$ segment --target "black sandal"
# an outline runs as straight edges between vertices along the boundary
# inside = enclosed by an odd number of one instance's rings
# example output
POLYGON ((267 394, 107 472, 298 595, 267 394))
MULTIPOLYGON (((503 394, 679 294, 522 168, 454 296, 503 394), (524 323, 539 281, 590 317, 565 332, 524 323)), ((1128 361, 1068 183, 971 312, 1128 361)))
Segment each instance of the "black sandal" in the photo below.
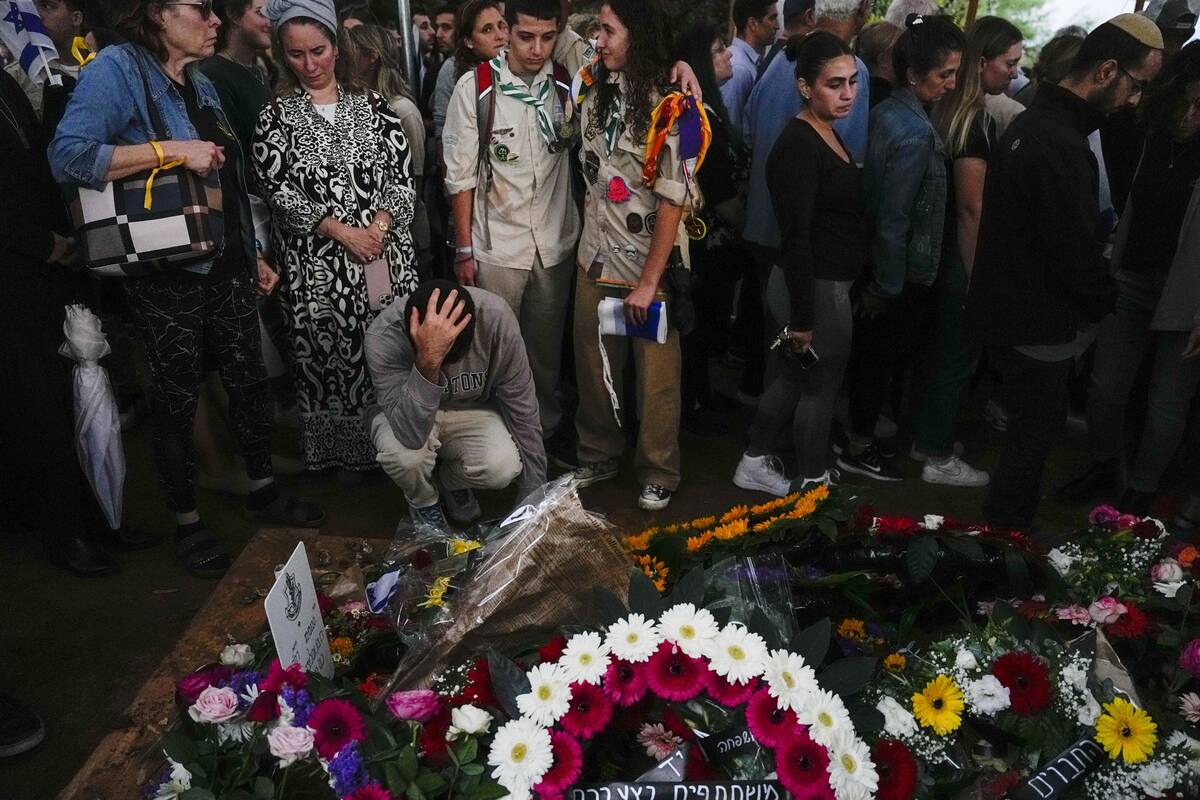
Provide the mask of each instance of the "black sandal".
POLYGON ((252 520, 263 523, 275 523, 289 527, 310 528, 319 528, 325 520, 325 514, 316 504, 285 493, 281 490, 273 501, 258 509, 246 508, 245 513, 252 520))
POLYGON ((181 536, 177 534, 175 542, 176 553, 186 570, 195 577, 206 578, 221 578, 232 565, 232 559, 219 539, 207 529, 201 526, 181 536))

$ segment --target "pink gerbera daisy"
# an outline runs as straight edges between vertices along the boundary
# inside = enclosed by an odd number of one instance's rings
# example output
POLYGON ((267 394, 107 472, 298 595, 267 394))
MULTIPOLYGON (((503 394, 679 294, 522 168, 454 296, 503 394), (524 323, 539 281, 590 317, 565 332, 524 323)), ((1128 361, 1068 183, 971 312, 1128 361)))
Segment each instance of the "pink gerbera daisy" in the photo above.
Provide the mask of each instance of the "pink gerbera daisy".
POLYGON ((704 687, 704 675, 708 670, 704 660, 688 656, 671 643, 663 642, 648 661, 646 676, 652 690, 660 697, 667 700, 679 702, 689 700, 698 694, 704 687))
POLYGON ((754 678, 743 684, 732 684, 724 677, 709 669, 704 674, 705 688, 709 696, 718 703, 727 707, 739 706, 747 702, 757 689, 759 685, 759 678, 754 678))
POLYGON ((789 709, 780 709, 768 689, 764 688, 755 692, 748 701, 745 713, 749 730, 759 744, 774 749, 783 743, 791 736, 803 731, 794 712, 789 709))
POLYGON ((616 705, 620 707, 628 707, 634 705, 645 696, 648 686, 643 665, 613 658, 603 679, 603 690, 607 697, 616 705))
POLYGON ((776 768, 779 780, 795 800, 834 800, 835 796, 830 784, 828 775, 829 755, 825 747, 811 739, 805 730, 785 739, 776 751, 776 768))
POLYGON ((317 705, 309 718, 308 725, 313 731, 315 749, 322 758, 330 761, 345 746, 353 742, 365 740, 366 736, 364 722, 358 710, 349 701, 338 699, 327 699, 317 705))
POLYGON ((562 728, 571 735, 584 739, 589 739, 604 729, 612 718, 613 704, 600 688, 592 684, 578 683, 571 686, 570 710, 558 721, 562 728))
POLYGON ((581 745, 575 738, 563 732, 555 731, 551 733, 553 764, 533 788, 541 800, 557 800, 563 797, 567 790, 577 781, 581 771, 583 758, 581 745))
POLYGON ((372 783, 360 788, 348 797, 347 800, 393 800, 393 797, 389 791, 378 784, 372 783))

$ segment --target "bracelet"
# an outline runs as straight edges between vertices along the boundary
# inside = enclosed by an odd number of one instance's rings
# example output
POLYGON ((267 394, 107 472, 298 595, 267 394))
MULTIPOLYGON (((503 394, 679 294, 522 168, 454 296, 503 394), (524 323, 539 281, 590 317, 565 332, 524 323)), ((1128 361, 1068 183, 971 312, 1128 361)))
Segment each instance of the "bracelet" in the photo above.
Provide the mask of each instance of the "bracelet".
POLYGON ((473 246, 467 245, 468 246, 456 247, 455 250, 456 255, 473 255, 473 246))
POLYGON ((457 265, 458 264, 463 263, 474 260, 474 256, 470 254, 459 254, 455 259, 453 263, 457 265))

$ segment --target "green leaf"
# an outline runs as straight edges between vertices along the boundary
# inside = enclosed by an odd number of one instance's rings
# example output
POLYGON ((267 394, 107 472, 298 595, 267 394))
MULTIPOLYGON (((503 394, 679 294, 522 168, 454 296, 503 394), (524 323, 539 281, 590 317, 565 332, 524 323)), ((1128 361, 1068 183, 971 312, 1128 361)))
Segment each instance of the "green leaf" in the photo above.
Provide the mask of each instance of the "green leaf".
POLYGON ((1022 596, 1028 593, 1030 585, 1030 578, 1028 566, 1023 556, 1018 553, 1010 551, 1005 553, 1005 564, 1010 586, 1017 595, 1022 596))
POLYGON ((605 587, 596 585, 592 587, 592 610, 595 621, 600 625, 606 627, 615 622, 627 613, 626 605, 613 592, 605 587))
POLYGON ((909 606, 901 615, 897 625, 897 638, 901 640, 907 640, 909 633, 923 609, 925 603, 921 602, 909 606))
POLYGON ((864 688, 874 675, 878 661, 874 656, 854 656, 840 659, 830 663, 818 676, 818 680, 825 689, 846 698, 856 694, 864 688))
POLYGON ((912 581, 919 583, 929 578, 933 571, 938 559, 940 548, 937 540, 934 536, 920 535, 911 540, 905 552, 905 559, 907 570, 912 581))
POLYGON ((400 796, 406 787, 407 783, 402 776, 396 762, 388 762, 384 764, 384 776, 389 792, 395 796, 400 796))
POLYGON ((416 778, 418 771, 418 762, 415 750, 410 745, 401 751, 397 760, 397 764, 401 775, 405 781, 411 782, 416 778))
POLYGON ((478 788, 466 796, 466 800, 498 800, 508 795, 510 791, 496 783, 488 781, 480 784, 478 788))
POLYGON ((274 797, 275 789, 273 782, 269 777, 263 776, 257 776, 253 785, 255 797, 261 800, 270 800, 274 797))
POLYGON ((456 748, 459 761, 462 764, 468 764, 476 759, 478 752, 478 743, 476 739, 472 737, 466 737, 462 743, 456 748))
POLYGON ((770 650, 780 649, 781 645, 778 629, 771 622, 761 607, 754 607, 747 624, 747 630, 760 635, 770 650))
POLYGON ((210 790, 200 787, 194 787, 179 795, 179 800, 216 800, 215 796, 210 790))
POLYGON ((703 606, 705 585, 705 575, 702 567, 697 567, 687 572, 677 583, 674 589, 664 603, 665 608, 670 608, 679 604, 690 603, 699 608, 703 606))
POLYGON ((410 800, 426 800, 425 794, 415 782, 411 782, 405 791, 406 797, 410 800))
POLYGON ((655 586, 645 574, 639 569, 630 570, 629 595, 629 608, 631 612, 643 614, 649 620, 657 619, 663 609, 663 601, 655 586))
POLYGON ((433 772, 423 772, 417 779, 415 783, 426 795, 435 795, 443 791, 447 788, 447 781, 438 774, 433 772))
POLYGON ((837 541, 838 537, 838 531, 837 524, 831 519, 825 516, 821 516, 816 518, 816 526, 823 535, 831 541, 837 541))
POLYGON ((828 652, 831 640, 832 626, 831 620, 827 617, 811 625, 798 634, 793 644, 793 650, 804 658, 805 662, 814 669, 818 668, 825 658, 828 652))
POLYGON ((162 746, 168 757, 179 764, 185 764, 196 760, 198 756, 196 743, 182 732, 178 731, 172 731, 165 734, 162 739, 162 746))
POLYGON ((713 616, 719 627, 724 628, 729 622, 732 616, 732 606, 722 606, 722 607, 711 609, 713 616))
POLYGON ((472 776, 481 775, 484 771, 483 765, 475 763, 463 765, 461 770, 465 775, 472 776))
POLYGON ((975 540, 953 537, 947 537, 943 540, 947 548, 971 561, 983 562, 986 558, 983 548, 975 540))
POLYGON ((502 708, 509 717, 515 719, 521 716, 516 700, 518 696, 529 692, 531 687, 526 673, 513 661, 493 649, 488 651, 488 661, 493 687, 502 708))

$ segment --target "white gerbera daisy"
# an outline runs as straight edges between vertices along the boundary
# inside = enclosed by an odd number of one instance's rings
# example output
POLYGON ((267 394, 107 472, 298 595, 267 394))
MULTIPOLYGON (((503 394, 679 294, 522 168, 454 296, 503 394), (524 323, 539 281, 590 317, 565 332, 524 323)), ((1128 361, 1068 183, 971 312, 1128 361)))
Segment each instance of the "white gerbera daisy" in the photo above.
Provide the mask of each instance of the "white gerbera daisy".
POLYGON ((862 740, 848 732, 838 736, 829 746, 829 768, 830 784, 839 799, 855 796, 863 790, 871 797, 878 790, 879 777, 867 746, 862 740))
POLYGON ((605 642, 613 656, 632 663, 646 662, 656 650, 661 640, 661 636, 653 621, 647 620, 643 614, 633 613, 609 626, 605 642))
POLYGON ((840 697, 828 691, 818 689, 807 697, 803 704, 796 711, 797 718, 800 723, 809 727, 809 735, 815 740, 829 749, 841 734, 853 736, 853 728, 848 711, 840 697))
POLYGON ((488 764, 493 767, 492 776, 515 797, 528 795, 530 788, 542 778, 552 765, 553 761, 550 733, 531 720, 522 718, 508 721, 497 732, 488 754, 488 764))
POLYGON ((608 655, 609 649, 599 634, 594 632, 585 632, 573 636, 567 643, 558 663, 569 683, 580 683, 599 684, 608 668, 610 660, 608 655))
POLYGON ((731 623, 724 628, 715 639, 710 654, 710 668, 731 683, 744 684, 763 673, 767 658, 767 648, 762 638, 739 624, 731 623))
POLYGON ((677 604, 663 614, 659 622, 659 629, 664 639, 675 644, 687 656, 697 658, 708 655, 710 649, 720 630, 718 623, 712 614, 706 609, 698 609, 691 603, 677 604))
POLYGON ((569 711, 570 689, 566 675, 560 665, 547 663, 535 666, 527 673, 530 684, 530 692, 517 697, 518 708, 523 716, 528 718, 538 725, 545 727, 551 726, 569 711))
POLYGON ((965 686, 965 696, 972 710, 981 715, 989 717, 1007 709, 1011 705, 1010 692, 993 674, 988 674, 977 680, 969 681, 965 686))
POLYGON ((775 698, 779 707, 797 710, 808 696, 819 689, 814 670, 805 663, 802 656, 783 650, 777 650, 772 652, 766 662, 763 674, 770 695, 775 698))

